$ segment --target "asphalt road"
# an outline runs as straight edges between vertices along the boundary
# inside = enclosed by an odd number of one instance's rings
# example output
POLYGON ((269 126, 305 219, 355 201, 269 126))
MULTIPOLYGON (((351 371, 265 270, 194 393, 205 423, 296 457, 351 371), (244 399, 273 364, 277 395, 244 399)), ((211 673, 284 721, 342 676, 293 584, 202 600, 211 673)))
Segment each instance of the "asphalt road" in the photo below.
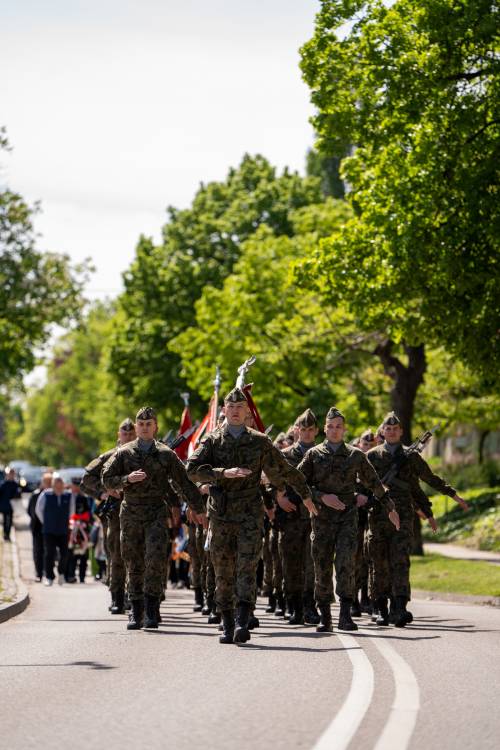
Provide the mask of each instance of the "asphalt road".
MULTIPOLYGON (((126 617, 108 615, 108 593, 100 582, 48 588, 30 583, 32 602, 24 613, 0 626, 1 746, 13 750, 60 748, 148 748, 267 749, 314 748, 318 750, 386 750, 407 748, 493 750, 499 747, 500 727, 498 700, 500 685, 500 609, 426 601, 412 603, 416 621, 406 629, 379 628, 364 618, 362 630, 354 634, 316 634, 314 628, 292 627, 260 610, 261 626, 246 646, 219 645, 216 629, 192 611, 191 592, 169 590, 162 608, 163 621, 158 631, 126 632, 126 617)), ((18 533, 24 577, 32 576, 29 532, 18 533)))

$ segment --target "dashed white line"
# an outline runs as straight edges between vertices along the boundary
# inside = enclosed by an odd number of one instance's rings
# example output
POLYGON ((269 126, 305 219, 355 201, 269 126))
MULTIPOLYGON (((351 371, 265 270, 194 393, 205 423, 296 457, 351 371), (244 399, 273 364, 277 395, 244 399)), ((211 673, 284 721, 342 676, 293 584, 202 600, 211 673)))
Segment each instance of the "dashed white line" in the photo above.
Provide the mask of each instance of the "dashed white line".
POLYGON ((406 750, 414 730, 420 705, 420 696, 417 680, 410 666, 397 651, 382 638, 370 638, 376 647, 388 663, 392 671, 395 685, 395 697, 388 720, 373 750, 391 750, 395 747, 399 750, 406 750))
POLYGON ((374 685, 374 675, 372 666, 367 656, 357 641, 352 636, 336 635, 344 647, 353 667, 353 675, 349 692, 340 710, 314 746, 313 750, 345 750, 356 733, 372 700, 374 685))

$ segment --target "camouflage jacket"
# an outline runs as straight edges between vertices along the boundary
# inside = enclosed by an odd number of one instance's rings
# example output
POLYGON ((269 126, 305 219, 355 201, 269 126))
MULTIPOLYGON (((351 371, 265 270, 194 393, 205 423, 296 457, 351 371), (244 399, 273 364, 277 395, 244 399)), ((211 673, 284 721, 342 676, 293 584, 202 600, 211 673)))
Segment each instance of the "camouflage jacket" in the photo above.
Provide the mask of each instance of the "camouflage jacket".
MULTIPOLYGON (((286 487, 286 494, 289 500, 296 505, 297 510, 289 513, 285 512, 278 505, 277 514, 279 522, 284 522, 288 518, 295 519, 299 516, 305 519, 309 519, 309 512, 302 502, 300 497, 288 484, 286 487)), ((297 468, 303 459, 307 450, 298 441, 292 445, 282 450, 282 454, 285 458, 293 467, 297 468)))
POLYGON ((160 504, 172 494, 172 485, 181 492, 190 507, 197 513, 204 512, 203 500, 197 487, 188 478, 183 464, 174 452, 161 442, 155 441, 149 451, 145 452, 138 449, 138 441, 134 440, 116 450, 106 463, 102 472, 102 481, 106 489, 114 489, 123 490, 125 502, 131 505, 150 505, 160 504), (127 478, 130 473, 142 469, 147 475, 145 481, 134 483, 129 483, 127 478))
MULTIPOLYGON (((385 476, 395 461, 402 461, 397 475, 390 484, 389 488, 390 494, 397 504, 415 505, 420 508, 420 502, 416 496, 417 492, 418 480, 420 479, 442 494, 452 497, 456 494, 455 490, 442 479, 433 473, 426 462, 418 452, 407 453, 405 446, 400 445, 394 454, 389 451, 384 443, 371 449, 366 455, 381 479, 385 476)), ((425 513, 429 510, 422 508, 425 513)))
POLYGON ((79 486, 88 494, 96 499, 99 499, 102 493, 107 492, 102 482, 101 476, 103 468, 110 457, 115 453, 119 446, 117 446, 95 458, 88 464, 85 470, 85 474, 79 486))
POLYGON ((302 474, 289 464, 267 436, 247 427, 238 438, 234 438, 225 426, 215 430, 205 437, 201 444, 188 460, 187 467, 188 476, 193 480, 211 485, 208 507, 210 517, 217 517, 229 521, 239 521, 248 514, 262 516, 263 504, 261 488, 262 471, 278 490, 285 490, 285 484, 290 484, 303 499, 309 496, 310 492, 302 474), (251 474, 244 478, 228 479, 223 476, 223 470, 236 467, 251 469, 251 474))
POLYGON ((358 481, 362 483, 380 502, 387 512, 393 510, 394 506, 371 464, 364 453, 360 450, 344 443, 334 452, 328 447, 328 440, 308 450, 298 468, 304 475, 308 483, 312 487, 314 499, 321 504, 320 495, 333 493, 350 508, 356 504, 356 495, 358 491, 358 481))

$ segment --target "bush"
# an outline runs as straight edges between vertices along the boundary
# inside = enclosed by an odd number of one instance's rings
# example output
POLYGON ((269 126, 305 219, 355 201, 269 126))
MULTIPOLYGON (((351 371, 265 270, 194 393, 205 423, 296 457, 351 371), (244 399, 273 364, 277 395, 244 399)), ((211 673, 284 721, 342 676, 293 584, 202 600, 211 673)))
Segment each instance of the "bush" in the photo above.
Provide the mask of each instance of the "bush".
MULTIPOLYGON (((457 465, 444 464, 441 460, 431 460, 432 470, 436 473, 441 476, 451 485, 461 492, 472 487, 495 487, 500 485, 500 462, 492 460, 486 460, 483 464, 457 465)), ((430 494, 435 493, 431 489, 430 494)))

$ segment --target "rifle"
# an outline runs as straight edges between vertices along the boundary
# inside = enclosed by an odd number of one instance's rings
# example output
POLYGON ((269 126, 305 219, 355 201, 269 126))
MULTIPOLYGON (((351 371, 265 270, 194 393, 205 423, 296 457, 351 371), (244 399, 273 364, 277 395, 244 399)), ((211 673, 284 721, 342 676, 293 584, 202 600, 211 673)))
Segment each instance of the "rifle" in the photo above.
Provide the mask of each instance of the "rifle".
POLYGON ((429 430, 426 431, 405 450, 404 455, 395 460, 381 480, 382 484, 386 486, 389 486, 397 476, 400 469, 406 461, 409 455, 413 453, 421 453, 436 431, 439 427, 439 424, 429 430))
POLYGON ((174 450, 186 440, 194 433, 198 426, 194 425, 180 435, 173 439, 169 446, 171 450, 174 450))

